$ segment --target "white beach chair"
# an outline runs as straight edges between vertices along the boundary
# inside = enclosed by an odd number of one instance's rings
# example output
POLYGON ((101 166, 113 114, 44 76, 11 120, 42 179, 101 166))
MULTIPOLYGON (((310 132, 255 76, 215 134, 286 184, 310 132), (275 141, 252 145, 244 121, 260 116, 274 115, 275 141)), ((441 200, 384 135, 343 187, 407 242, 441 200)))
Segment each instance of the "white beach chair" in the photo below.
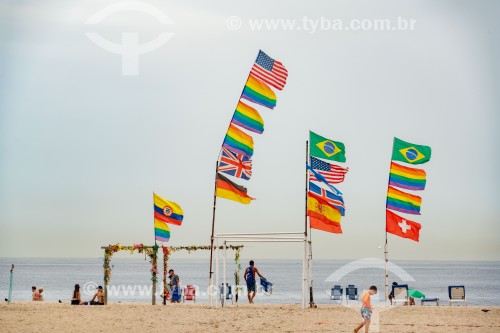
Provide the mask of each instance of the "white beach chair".
POLYGON ((450 286, 448 287, 449 297, 449 305, 451 306, 452 303, 459 303, 457 302, 464 303, 467 307, 467 303, 465 293, 465 288, 462 284, 461 286, 450 286))

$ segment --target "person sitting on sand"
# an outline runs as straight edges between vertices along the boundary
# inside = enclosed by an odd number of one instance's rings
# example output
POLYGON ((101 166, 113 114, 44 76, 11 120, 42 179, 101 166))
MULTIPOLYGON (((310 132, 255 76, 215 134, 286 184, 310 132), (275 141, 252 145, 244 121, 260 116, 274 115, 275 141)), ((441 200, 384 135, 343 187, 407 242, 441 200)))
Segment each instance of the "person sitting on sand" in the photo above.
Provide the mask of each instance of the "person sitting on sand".
POLYGON ((171 292, 171 303, 180 303, 181 295, 180 283, 179 276, 175 274, 174 270, 170 268, 169 272, 169 276, 170 280, 169 285, 171 292))
POLYGON ((43 288, 39 288, 38 292, 39 294, 39 301, 44 301, 44 297, 43 293, 44 289, 43 288))
POLYGON ((249 303, 252 304, 254 303, 253 300, 256 294, 256 283, 255 274, 259 275, 259 277, 263 278, 263 277, 256 267, 254 266, 254 262, 252 259, 249 263, 250 266, 246 269, 244 275, 247 286, 247 295, 249 303), (252 291, 254 293, 251 295, 252 291))
POLYGON ((90 302, 91 305, 104 305, 104 293, 103 288, 102 286, 98 286, 98 290, 97 291, 90 302), (95 300, 97 297, 97 303, 95 300))
POLYGON ((373 286, 370 286, 369 290, 364 292, 362 299, 361 316, 362 314, 363 321, 354 329, 354 333, 357 333, 364 325, 365 329, 365 333, 369 333, 369 328, 372 312, 373 310, 371 304, 371 296, 377 293, 377 287, 372 285, 373 286))
POLYGON ((74 305, 78 305, 82 304, 81 299, 80 288, 79 284, 75 284, 75 288, 72 297, 71 304, 74 305))
POLYGON ((40 295, 38 291, 37 290, 36 286, 32 286, 32 301, 40 301, 40 295))

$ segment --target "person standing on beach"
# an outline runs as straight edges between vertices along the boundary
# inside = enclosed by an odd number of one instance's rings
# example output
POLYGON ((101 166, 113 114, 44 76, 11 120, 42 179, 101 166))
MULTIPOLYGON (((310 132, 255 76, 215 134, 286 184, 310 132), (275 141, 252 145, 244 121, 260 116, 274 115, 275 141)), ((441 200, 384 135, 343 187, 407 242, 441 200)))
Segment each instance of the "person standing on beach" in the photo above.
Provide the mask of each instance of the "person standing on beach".
POLYGON ((43 288, 39 288, 39 292, 38 290, 39 296, 39 301, 44 301, 44 297, 43 293, 44 289, 43 288))
POLYGON ((180 284, 180 280, 178 275, 176 275, 173 269, 170 269, 169 272, 170 283, 169 284, 171 291, 171 303, 180 303, 181 295, 180 284))
POLYGON ((354 330, 354 333, 357 333, 364 325, 365 329, 365 333, 369 333, 369 328, 371 317, 372 312, 373 310, 371 304, 371 296, 377 293, 377 287, 372 285, 373 286, 370 286, 369 290, 364 292, 362 299, 361 315, 363 319, 363 323, 362 321, 354 330))
POLYGON ((259 275, 259 277, 263 278, 263 277, 258 270, 254 265, 254 261, 252 259, 249 263, 250 266, 245 270, 244 276, 246 281, 248 295, 247 293, 248 300, 250 304, 253 304, 253 300, 256 294, 256 283, 255 274, 259 275))
POLYGON ((40 301, 40 295, 38 291, 37 290, 36 286, 32 286, 32 301, 40 301))

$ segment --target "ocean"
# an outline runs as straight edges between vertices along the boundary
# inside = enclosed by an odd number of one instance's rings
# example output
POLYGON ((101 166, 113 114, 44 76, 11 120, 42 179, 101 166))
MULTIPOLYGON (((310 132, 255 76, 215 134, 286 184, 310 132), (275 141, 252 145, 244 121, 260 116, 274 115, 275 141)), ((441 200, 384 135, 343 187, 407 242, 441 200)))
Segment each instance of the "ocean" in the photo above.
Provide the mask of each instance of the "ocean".
MULTIPOLYGON (((44 287, 45 300, 69 302, 75 283, 81 284, 83 300, 89 300, 97 285, 103 285, 102 259, 70 259, 0 258, 0 300, 7 297, 9 285, 10 265, 15 264, 12 301, 31 301, 31 286, 44 287)), ((428 297, 439 297, 442 304, 448 304, 447 286, 452 285, 465 285, 468 305, 500 306, 500 262, 459 262, 437 261, 394 261, 390 267, 389 285, 394 281, 409 284, 410 288, 418 289, 428 297)), ((355 284, 361 293, 371 285, 375 285, 379 288, 378 301, 383 300, 384 292, 383 262, 379 259, 358 261, 314 260, 313 268, 314 301, 318 304, 330 304, 329 292, 335 283, 344 287, 349 284, 355 284)), ((113 267, 110 284, 109 302, 151 302, 151 279, 149 262, 138 254, 131 258, 111 258, 113 267)), ((302 260, 256 260, 256 266, 265 277, 274 284, 272 295, 257 294, 255 303, 300 303, 302 260)), ((195 285, 199 287, 198 302, 208 302, 207 290, 208 282, 208 259, 182 259, 171 258, 168 265, 179 275, 182 285, 195 285)), ((234 261, 229 253, 227 271, 228 283, 234 284, 234 261)), ((241 282, 244 270, 247 266, 247 260, 242 259, 241 282)), ((246 302, 246 297, 242 295, 240 302, 246 302)), ((219 283, 223 282, 221 273, 219 283)), ((162 268, 158 267, 161 275, 162 268)))

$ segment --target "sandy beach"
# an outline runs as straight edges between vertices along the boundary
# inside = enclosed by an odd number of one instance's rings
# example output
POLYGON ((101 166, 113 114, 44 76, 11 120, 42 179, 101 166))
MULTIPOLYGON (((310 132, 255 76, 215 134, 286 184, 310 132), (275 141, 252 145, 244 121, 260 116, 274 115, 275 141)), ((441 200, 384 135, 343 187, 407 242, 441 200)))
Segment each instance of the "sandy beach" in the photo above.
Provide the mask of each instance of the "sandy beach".
MULTIPOLYGON (((72 306, 68 304, 20 302, 9 305, 3 303, 0 307, 0 326, 2 332, 98 332, 139 331, 158 332, 167 330, 175 332, 242 332, 259 331, 282 332, 352 332, 354 327, 360 320, 358 307, 350 308, 338 305, 327 305, 314 309, 301 310, 298 305, 246 305, 232 306, 221 309, 209 309, 206 304, 188 304, 157 306, 146 304, 111 304, 107 306, 72 306)), ((424 306, 400 307, 386 309, 376 308, 373 321, 377 321, 376 315, 380 314, 380 325, 371 327, 369 332, 500 332, 500 307, 475 307, 424 306), (484 313, 482 309, 491 310, 484 313)))

